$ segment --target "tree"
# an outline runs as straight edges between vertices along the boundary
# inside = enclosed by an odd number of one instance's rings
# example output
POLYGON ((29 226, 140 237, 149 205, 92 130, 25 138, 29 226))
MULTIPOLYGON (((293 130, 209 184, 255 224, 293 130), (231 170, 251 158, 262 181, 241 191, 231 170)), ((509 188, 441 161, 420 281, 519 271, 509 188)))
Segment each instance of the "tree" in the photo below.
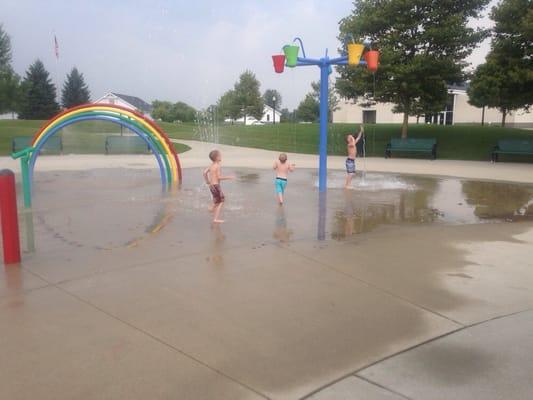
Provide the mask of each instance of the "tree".
POLYGON ((242 111, 240 115, 245 117, 249 115, 259 120, 263 117, 264 111, 264 104, 260 92, 260 83, 255 76, 255 74, 250 71, 246 71, 240 75, 239 80, 234 86, 233 95, 234 107, 240 106, 242 111))
POLYGON ((289 122, 291 119, 292 114, 289 110, 288 108, 284 108, 281 110, 280 121, 281 122, 289 122))
POLYGON ((299 121, 310 122, 316 122, 319 116, 319 103, 313 95, 314 94, 308 93, 305 97, 300 103, 296 111, 296 116, 299 121))
POLYGON ((482 108, 482 118, 481 122, 483 127, 485 116, 485 108, 495 104, 499 95, 498 92, 498 83, 496 77, 491 75, 490 71, 493 67, 487 64, 482 64, 476 68, 472 76, 467 92, 469 98, 468 101, 471 105, 482 108))
POLYGON ((19 115, 19 119, 48 119, 54 115, 59 111, 59 106, 56 101, 56 89, 49 77, 49 74, 40 60, 36 60, 28 69, 21 86, 21 100, 19 115))
POLYGON ((13 112, 17 107, 19 92, 19 83, 20 79, 18 75, 13 71, 11 63, 12 59, 10 36, 4 31, 2 25, 0 25, 0 114, 9 111, 13 112))
POLYGON ((172 103, 168 101, 162 101, 156 100, 152 102, 153 109, 152 114, 154 118, 159 119, 166 122, 174 122, 178 121, 183 122, 191 122, 195 120, 197 114, 197 110, 191 106, 183 102, 172 103))
POLYGON ((219 111, 218 114, 222 119, 229 118, 233 120, 238 119, 241 115, 241 107, 237 102, 234 90, 229 90, 222 95, 218 101, 217 106, 219 111))
POLYGON ((419 113, 421 104, 435 106, 434 101, 441 101, 444 108, 448 84, 464 81, 465 58, 469 55, 480 41, 487 37, 487 30, 481 28, 475 29, 466 25, 470 19, 479 17, 480 13, 490 0, 357 0, 351 15, 341 21, 340 26, 341 37, 351 34, 356 38, 368 37, 381 54, 380 67, 373 77, 371 72, 364 68, 353 68, 348 66, 339 68, 341 76, 337 83, 337 89, 342 96, 355 99, 371 92, 376 101, 393 103, 395 112, 403 113, 402 137, 407 137, 408 117, 419 113), (374 88, 374 77, 377 83, 374 88))
MULTIPOLYGON (((330 85, 328 93, 328 122, 332 123, 333 119, 333 112, 338 110, 339 98, 336 92, 336 89, 330 85)), ((311 83, 313 97, 320 103, 320 81, 311 83)))
POLYGON ((263 97, 263 103, 271 107, 279 110, 281 108, 282 102, 282 97, 281 95, 277 90, 273 89, 268 89, 264 92, 263 97), (276 99, 274 103, 274 98, 276 99))
POLYGON ((155 119, 164 121, 165 122, 174 122, 175 120, 172 110, 173 104, 168 101, 164 101, 154 100, 152 103, 153 110, 152 115, 155 119))
POLYGON ((264 106, 263 99, 260 94, 260 83, 251 71, 246 71, 240 75, 239 79, 235 84, 233 89, 226 92, 221 96, 217 103, 218 109, 218 115, 222 118, 229 118, 233 120, 243 117, 251 116, 259 120, 263 117, 264 111, 264 106))
POLYGON ((9 36, 5 30, 4 30, 2 25, 0 23, 0 69, 7 68, 11 66, 12 57, 11 46, 11 41, 9 36))
POLYGON ((85 104, 90 102, 90 92, 88 87, 85 82, 83 74, 79 72, 77 68, 73 67, 71 71, 67 76, 64 84, 62 90, 61 103, 64 108, 70 108, 81 104, 85 104))
POLYGON ((195 108, 183 102, 179 101, 174 104, 173 109, 176 121, 187 122, 191 122, 195 120, 197 112, 195 108))
POLYGON ((495 23, 493 39, 491 43, 491 50, 487 56, 486 63, 478 66, 473 76, 469 93, 470 102, 475 105, 495 107, 502 112, 502 126, 506 125, 506 117, 510 111, 530 106, 533 102, 533 2, 529 0, 504 0, 492 9, 491 16, 495 23))

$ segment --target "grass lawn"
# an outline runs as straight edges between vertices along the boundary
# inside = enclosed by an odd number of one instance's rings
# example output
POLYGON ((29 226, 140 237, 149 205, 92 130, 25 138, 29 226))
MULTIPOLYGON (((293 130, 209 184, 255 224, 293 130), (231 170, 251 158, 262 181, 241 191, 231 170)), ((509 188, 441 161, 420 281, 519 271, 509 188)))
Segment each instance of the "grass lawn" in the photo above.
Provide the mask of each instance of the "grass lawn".
MULTIPOLYGON (((180 124, 160 123, 161 127, 173 138, 180 139, 212 141, 210 142, 296 153, 317 153, 319 124, 285 124, 254 126, 230 125, 219 125, 215 127, 199 126, 195 124, 180 124)), ((421 124, 409 126, 409 137, 427 137, 436 138, 438 142, 438 159, 488 160, 491 151, 498 139, 509 138, 528 138, 533 140, 533 131, 518 129, 472 125, 438 126, 421 124)), ((61 131, 65 153, 83 153, 104 154, 105 136, 120 134, 120 126, 111 123, 99 121, 88 121, 72 125, 61 131)), ((367 155, 383 157, 386 144, 392 137, 400 137, 400 124, 379 124, 366 126, 367 155)), ((11 153, 11 137, 23 135, 33 135, 44 121, 36 121, 2 120, 0 124, 0 154, 6 155, 11 153)), ((328 154, 344 155, 346 149, 344 139, 346 133, 354 130, 358 126, 351 124, 331 124, 329 128, 328 154)), ((188 150, 188 146, 176 145, 176 149, 180 152, 188 150)), ((514 156, 512 160, 521 160, 514 156)))
MULTIPOLYGON (((198 140, 206 138, 219 143, 297 153, 317 153, 319 128, 318 124, 287 124, 255 126, 229 125, 221 125, 216 129, 200 129, 192 124, 173 124, 161 123, 162 128, 173 138, 198 140)), ((488 160, 493 147, 499 139, 510 138, 528 138, 533 140, 533 131, 518 129, 472 125, 445 126, 420 124, 422 125, 409 125, 409 137, 418 138, 436 138, 438 142, 438 159, 482 160, 488 160)), ((365 126, 367 156, 374 156, 383 157, 386 145, 392 137, 400 137, 400 124, 379 124, 365 126)), ((328 149, 328 154, 341 155, 346 155, 345 134, 358 128, 356 124, 331 124, 329 128, 328 149)), ((514 157, 514 161, 521 158, 514 157)))
MULTIPOLYGON (((117 135, 121 134, 121 127, 115 124, 101 121, 84 121, 65 128, 59 133, 62 136, 63 148, 65 154, 73 153, 78 154, 105 154, 105 137, 111 135, 117 135)), ((0 120, 0 155, 7 155, 11 154, 11 141, 14 136, 33 136, 45 121, 5 120, 0 120)), ((182 144, 175 144, 176 152, 181 153, 191 149, 189 146, 182 144)), ((123 132, 128 131, 124 128, 123 132)))

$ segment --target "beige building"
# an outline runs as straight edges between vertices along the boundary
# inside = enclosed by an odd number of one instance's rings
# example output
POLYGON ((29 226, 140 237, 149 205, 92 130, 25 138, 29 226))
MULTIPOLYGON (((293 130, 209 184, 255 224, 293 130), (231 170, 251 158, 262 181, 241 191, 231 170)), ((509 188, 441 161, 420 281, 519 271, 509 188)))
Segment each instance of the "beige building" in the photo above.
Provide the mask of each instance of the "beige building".
MULTIPOLYGON (((374 105, 363 105, 357 104, 350 100, 340 100, 339 107, 333 114, 333 122, 338 123, 402 123, 403 115, 392 112, 393 105, 389 103, 378 103, 374 105)), ((421 118, 420 122, 451 125, 456 124, 481 123, 483 110, 473 106, 468 103, 468 96, 466 92, 466 87, 458 87, 450 86, 448 93, 448 101, 445 109, 439 113, 421 118)), ((529 112, 523 109, 510 113, 507 117, 507 125, 511 127, 533 128, 533 112, 529 112)), ((499 110, 492 108, 485 108, 485 123, 490 124, 501 124, 502 114, 499 110)), ((409 117, 409 123, 416 123, 416 117, 409 117)))

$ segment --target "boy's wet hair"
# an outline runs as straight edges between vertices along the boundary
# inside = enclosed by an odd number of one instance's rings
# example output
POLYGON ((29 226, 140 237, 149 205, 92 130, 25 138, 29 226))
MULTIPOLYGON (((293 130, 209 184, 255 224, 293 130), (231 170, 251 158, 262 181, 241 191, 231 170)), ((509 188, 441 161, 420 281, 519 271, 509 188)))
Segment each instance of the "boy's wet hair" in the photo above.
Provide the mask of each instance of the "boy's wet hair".
POLYGON ((219 150, 212 150, 209 154, 209 159, 214 162, 215 162, 220 153, 219 150))
POLYGON ((279 156, 279 160, 281 163, 285 163, 287 160, 287 155, 285 153, 281 153, 279 156))

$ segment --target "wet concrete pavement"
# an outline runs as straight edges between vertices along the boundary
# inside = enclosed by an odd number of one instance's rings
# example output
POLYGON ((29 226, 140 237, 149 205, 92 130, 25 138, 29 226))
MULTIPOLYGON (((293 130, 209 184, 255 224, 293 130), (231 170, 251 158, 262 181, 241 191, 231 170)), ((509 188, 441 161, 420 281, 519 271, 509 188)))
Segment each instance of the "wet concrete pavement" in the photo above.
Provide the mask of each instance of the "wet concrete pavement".
MULTIPOLYGON (((319 231, 320 209, 313 171, 300 170, 290 178, 286 206, 280 209, 274 202, 271 173, 257 170, 237 170, 238 181, 224 185, 227 197, 226 224, 212 228, 206 209, 210 195, 200 183, 200 170, 188 169, 182 191, 162 198, 155 171, 121 170, 43 173, 37 176, 33 214, 20 214, 25 248, 34 243, 35 252, 25 252, 22 268, 6 268, 0 276, 0 360, 0 387, 9 399, 176 398, 207 399, 299 399, 346 377, 350 377, 315 395, 319 398, 433 398, 416 380, 401 386, 393 375, 375 372, 380 360, 450 332, 467 332, 467 327, 533 308, 533 260, 532 187, 523 185, 486 186, 492 183, 370 174, 347 194, 339 187, 343 175, 332 173, 325 211, 324 233, 319 231), (327 240, 316 241, 321 233, 327 240)), ((528 325, 528 318, 508 321, 519 330, 528 325)), ((402 361, 399 370, 407 374, 415 361, 402 361)), ((469 386, 468 378, 454 393, 459 399, 469 386)), ((505 337, 494 348, 505 353, 505 337)), ((517 357, 516 369, 529 360, 517 357)), ((526 334, 511 339, 531 342, 526 334)), ((521 398, 508 391, 506 399, 521 398)), ((514 351, 506 362, 513 363, 514 351)))
POLYGON ((403 394, 404 398, 445 400, 452 399, 484 399, 488 400, 511 399, 530 400, 533 394, 533 371, 531 367, 533 360, 533 311, 528 311, 492 320, 460 331, 436 340, 394 357, 357 373, 358 376, 377 386, 387 388, 389 393, 403 394))

